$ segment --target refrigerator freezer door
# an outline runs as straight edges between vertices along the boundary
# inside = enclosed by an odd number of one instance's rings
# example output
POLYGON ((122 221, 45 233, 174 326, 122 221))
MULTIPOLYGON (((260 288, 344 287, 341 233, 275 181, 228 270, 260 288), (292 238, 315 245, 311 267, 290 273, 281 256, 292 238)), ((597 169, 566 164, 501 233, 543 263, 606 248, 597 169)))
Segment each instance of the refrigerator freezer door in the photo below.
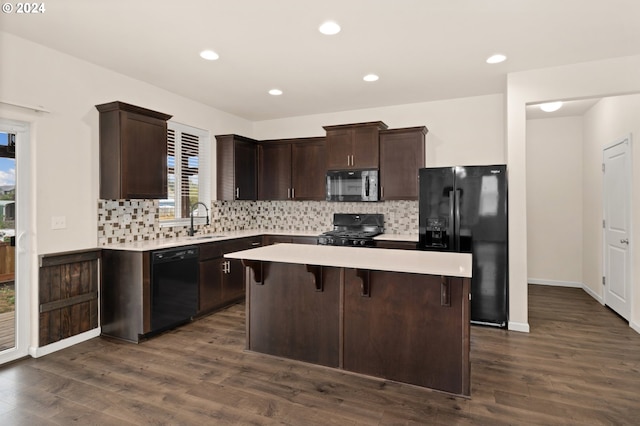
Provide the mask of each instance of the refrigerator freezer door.
POLYGON ((449 251, 456 251, 454 234, 455 226, 455 209, 454 174, 454 167, 446 167, 442 168, 424 168, 419 170, 420 191, 419 212, 419 248, 426 250, 449 251))
POLYGON ((507 319, 508 269, 507 246, 507 192, 506 165, 497 166, 474 166, 456 167, 456 192, 459 198, 457 202, 459 209, 459 251, 473 253, 471 318, 474 322, 505 326, 507 319))

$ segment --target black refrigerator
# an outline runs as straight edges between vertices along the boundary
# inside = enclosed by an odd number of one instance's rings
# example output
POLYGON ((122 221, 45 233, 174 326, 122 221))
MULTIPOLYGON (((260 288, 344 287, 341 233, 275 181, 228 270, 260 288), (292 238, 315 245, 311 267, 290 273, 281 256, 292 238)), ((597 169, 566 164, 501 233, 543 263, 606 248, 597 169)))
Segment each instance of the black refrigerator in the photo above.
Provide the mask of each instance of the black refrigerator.
POLYGON ((506 327, 508 318, 508 228, 507 205, 507 178, 505 164, 492 166, 465 166, 430 168, 419 169, 420 194, 419 199, 419 249, 426 250, 472 253, 473 261, 471 284, 471 319, 472 323, 502 327, 506 327))

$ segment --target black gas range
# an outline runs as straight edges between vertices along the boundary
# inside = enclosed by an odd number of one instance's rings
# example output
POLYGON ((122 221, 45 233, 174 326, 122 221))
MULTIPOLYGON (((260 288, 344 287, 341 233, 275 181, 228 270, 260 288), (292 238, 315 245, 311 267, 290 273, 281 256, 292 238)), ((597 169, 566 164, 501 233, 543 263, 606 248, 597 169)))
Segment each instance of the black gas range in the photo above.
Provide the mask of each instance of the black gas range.
POLYGON ((374 237, 384 232, 384 215, 380 214, 355 214, 335 213, 333 221, 333 230, 321 234, 318 238, 318 245, 351 246, 370 247, 375 245, 374 237))

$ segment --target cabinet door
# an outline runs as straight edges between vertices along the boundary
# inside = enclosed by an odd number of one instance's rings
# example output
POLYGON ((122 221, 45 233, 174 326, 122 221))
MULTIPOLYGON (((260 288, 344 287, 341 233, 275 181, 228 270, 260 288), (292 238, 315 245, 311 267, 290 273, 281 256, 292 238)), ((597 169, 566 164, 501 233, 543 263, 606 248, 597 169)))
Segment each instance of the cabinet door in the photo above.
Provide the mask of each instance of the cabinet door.
POLYGON ((417 200, 419 195, 418 170, 425 166, 425 139, 426 127, 407 129, 397 129, 386 131, 380 133, 380 166, 381 200, 417 200))
POLYGON ((122 127, 123 153, 122 187, 124 198, 167 198, 167 125, 165 121, 129 112, 121 112, 122 127))
POLYGON ((334 130, 328 130, 326 136, 326 166, 327 170, 344 169, 350 168, 352 151, 353 151, 352 137, 352 133, 350 129, 338 129, 334 130))
POLYGON ((291 198, 291 169, 292 163, 291 144, 287 143, 281 143, 271 142, 260 145, 259 153, 260 151, 259 176, 258 183, 260 200, 286 200, 291 198))
POLYGON ((203 312, 220 306, 223 300, 222 286, 223 266, 224 258, 215 258, 199 262, 199 312, 203 312))
POLYGON ((297 200, 324 200, 326 189, 326 157, 325 140, 323 138, 312 141, 305 141, 292 144, 291 159, 293 198, 297 200))
POLYGON ((243 141, 235 141, 235 158, 234 162, 235 168, 235 182, 236 186, 235 193, 235 199, 240 200, 257 200, 257 148, 255 144, 243 141))
POLYGON ((353 135, 353 155, 350 167, 358 169, 372 168, 377 169, 379 165, 379 150, 378 139, 379 131, 377 127, 369 126, 365 127, 357 127, 352 129, 353 135))
POLYGON ((226 267, 223 272, 222 289, 222 297, 225 302, 232 301, 241 297, 245 294, 244 267, 241 260, 233 259, 226 259, 226 267))
POLYGON ((117 101, 96 106, 100 114, 100 198, 107 199, 156 198, 167 198, 167 126, 166 121, 172 116, 117 101))

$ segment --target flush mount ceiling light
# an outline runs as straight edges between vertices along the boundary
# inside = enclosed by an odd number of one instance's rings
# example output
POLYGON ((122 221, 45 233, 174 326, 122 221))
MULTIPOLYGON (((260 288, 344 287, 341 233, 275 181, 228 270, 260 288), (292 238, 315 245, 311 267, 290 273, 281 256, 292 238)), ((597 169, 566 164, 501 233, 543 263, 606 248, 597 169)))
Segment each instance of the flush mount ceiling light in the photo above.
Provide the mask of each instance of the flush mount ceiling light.
POLYGON ((219 55, 215 52, 211 50, 202 50, 204 51, 200 52, 200 57, 207 60, 214 61, 212 60, 217 60, 219 57, 219 55))
POLYGON ((282 95, 283 94, 282 90, 278 89, 272 89, 267 92, 271 95, 276 96, 282 95))
POLYGON ((322 34, 329 35, 334 35, 340 32, 341 28, 336 22, 332 21, 327 21, 320 25, 319 30, 322 34))
POLYGON ((538 105, 542 111, 547 112, 553 112, 558 110, 562 107, 563 103, 564 102, 558 101, 554 102, 551 102, 538 105))
POLYGON ((369 82, 373 82, 378 80, 379 78, 379 76, 375 74, 368 74, 363 77, 363 78, 364 81, 369 82))
POLYGON ((506 56, 502 54, 495 54, 486 59, 486 63, 491 64, 495 64, 503 62, 506 60, 506 56))

